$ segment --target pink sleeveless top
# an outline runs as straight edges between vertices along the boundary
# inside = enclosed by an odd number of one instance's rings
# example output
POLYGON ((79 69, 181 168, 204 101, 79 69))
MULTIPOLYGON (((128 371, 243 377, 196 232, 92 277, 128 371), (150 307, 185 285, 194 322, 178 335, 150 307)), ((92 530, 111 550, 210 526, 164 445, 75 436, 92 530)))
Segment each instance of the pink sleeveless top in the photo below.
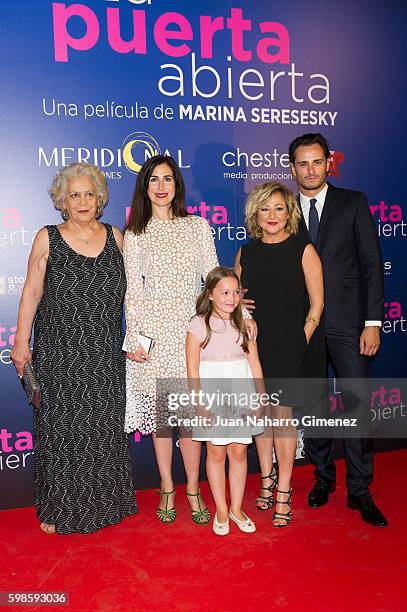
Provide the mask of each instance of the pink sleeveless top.
MULTIPOLYGON (((225 361, 241 359, 246 359, 246 354, 242 348, 242 339, 230 320, 223 320, 216 317, 212 316, 209 321, 212 332, 211 338, 208 344, 205 348, 201 348, 201 353, 200 357, 201 361, 225 361)), ((206 336, 206 326, 203 316, 194 316, 189 324, 187 331, 193 334, 202 343, 206 336)))

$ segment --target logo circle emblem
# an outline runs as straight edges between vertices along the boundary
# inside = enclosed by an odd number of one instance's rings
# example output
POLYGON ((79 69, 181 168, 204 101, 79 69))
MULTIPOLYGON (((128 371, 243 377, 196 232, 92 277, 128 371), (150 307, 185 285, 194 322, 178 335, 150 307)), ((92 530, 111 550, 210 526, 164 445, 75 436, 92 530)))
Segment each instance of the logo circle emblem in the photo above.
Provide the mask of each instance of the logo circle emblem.
POLYGON ((122 145, 122 152, 123 160, 128 170, 133 173, 138 174, 146 158, 146 151, 149 157, 152 157, 160 154, 160 145, 153 136, 145 132, 134 132, 127 136, 122 145))

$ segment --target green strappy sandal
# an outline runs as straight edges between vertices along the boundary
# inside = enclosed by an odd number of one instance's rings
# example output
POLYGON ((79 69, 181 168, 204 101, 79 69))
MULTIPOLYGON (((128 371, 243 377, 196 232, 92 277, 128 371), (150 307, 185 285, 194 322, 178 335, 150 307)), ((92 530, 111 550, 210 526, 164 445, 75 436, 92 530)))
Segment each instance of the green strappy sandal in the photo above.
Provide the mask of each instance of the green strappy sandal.
POLYGON ((171 494, 175 493, 175 489, 171 490, 173 491, 167 492, 159 490, 156 490, 156 492, 162 495, 166 495, 166 504, 165 509, 157 507, 156 514, 160 521, 165 524, 170 524, 174 522, 176 517, 176 511, 175 507, 168 509, 168 499, 171 494))
POLYGON ((256 506, 259 511, 264 511, 268 510, 272 508, 274 503, 274 489, 276 488, 278 479, 277 472, 274 466, 272 470, 267 476, 261 476, 261 481, 264 480, 269 479, 273 482, 267 487, 260 486, 260 490, 270 491, 271 495, 269 496, 259 495, 256 500, 256 506), (262 508, 260 504, 266 504, 266 507, 262 508))
POLYGON ((199 495, 200 497, 200 491, 198 488, 198 492, 194 494, 190 493, 186 490, 187 497, 196 497, 198 502, 199 510, 195 511, 191 509, 192 519, 196 524, 201 525, 207 525, 210 520, 210 512, 206 506, 202 510, 199 495))

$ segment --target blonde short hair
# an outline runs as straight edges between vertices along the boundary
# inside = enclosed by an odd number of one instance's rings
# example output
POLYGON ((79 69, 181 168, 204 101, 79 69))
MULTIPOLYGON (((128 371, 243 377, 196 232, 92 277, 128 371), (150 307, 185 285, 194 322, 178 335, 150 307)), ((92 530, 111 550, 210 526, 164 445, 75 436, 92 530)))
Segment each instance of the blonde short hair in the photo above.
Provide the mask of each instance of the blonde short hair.
POLYGON ((257 214, 260 208, 268 202, 274 193, 281 193, 285 201, 288 212, 288 218, 286 226, 287 233, 292 234, 297 234, 301 217, 301 213, 294 194, 289 188, 282 184, 277 182, 268 182, 257 185, 253 188, 249 195, 246 203, 245 212, 246 226, 249 233, 253 238, 258 239, 262 237, 262 230, 258 222, 257 214))
POLYGON ((109 195, 105 175, 97 166, 83 162, 73 163, 59 170, 56 175, 48 192, 57 210, 63 211, 63 203, 67 194, 67 187, 68 181, 72 178, 83 176, 88 176, 93 182, 97 194, 98 204, 98 209, 97 216, 101 216, 104 206, 108 203, 109 195))

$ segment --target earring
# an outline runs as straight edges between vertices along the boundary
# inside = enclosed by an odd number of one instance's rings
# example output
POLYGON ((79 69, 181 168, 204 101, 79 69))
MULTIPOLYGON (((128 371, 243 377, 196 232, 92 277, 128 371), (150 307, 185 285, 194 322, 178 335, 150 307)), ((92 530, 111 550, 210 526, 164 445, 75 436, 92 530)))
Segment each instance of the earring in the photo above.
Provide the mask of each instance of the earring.
POLYGON ((69 214, 66 208, 62 208, 61 213, 61 215, 64 221, 67 221, 69 218, 69 214))
POLYGON ((101 206, 99 205, 98 204, 96 211, 96 218, 99 218, 102 214, 102 210, 103 210, 101 206))

